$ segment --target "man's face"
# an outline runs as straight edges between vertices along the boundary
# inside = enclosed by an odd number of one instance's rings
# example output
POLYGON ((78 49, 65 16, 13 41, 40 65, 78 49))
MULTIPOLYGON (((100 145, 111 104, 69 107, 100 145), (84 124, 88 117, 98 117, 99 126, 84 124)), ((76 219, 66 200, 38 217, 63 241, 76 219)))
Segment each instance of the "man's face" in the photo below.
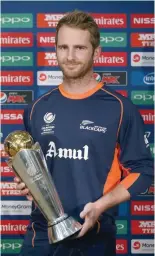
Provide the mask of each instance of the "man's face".
POLYGON ((90 41, 90 35, 89 31, 76 28, 72 28, 64 25, 60 29, 58 33, 58 40, 56 48, 57 58, 57 59, 59 66, 63 73, 66 78, 74 79, 82 77, 90 70, 92 69, 93 65, 94 56, 93 52, 93 48, 90 41))

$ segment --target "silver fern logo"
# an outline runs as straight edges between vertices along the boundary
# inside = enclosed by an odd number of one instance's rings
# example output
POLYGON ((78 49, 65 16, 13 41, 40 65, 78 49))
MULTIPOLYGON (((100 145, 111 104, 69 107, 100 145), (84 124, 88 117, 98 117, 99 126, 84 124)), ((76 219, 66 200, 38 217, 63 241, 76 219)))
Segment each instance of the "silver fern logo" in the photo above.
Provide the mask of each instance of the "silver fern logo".
POLYGON ((44 119, 45 123, 52 123, 55 119, 56 115, 52 114, 54 113, 49 112, 48 114, 48 112, 44 115, 44 119))
POLYGON ((80 130, 86 130, 90 131, 97 132, 105 133, 107 130, 107 128, 105 127, 94 125, 94 122, 92 121, 87 120, 83 120, 80 125, 80 130))
POLYGON ((95 123, 94 122, 87 120, 83 120, 81 124, 82 125, 87 125, 95 123))

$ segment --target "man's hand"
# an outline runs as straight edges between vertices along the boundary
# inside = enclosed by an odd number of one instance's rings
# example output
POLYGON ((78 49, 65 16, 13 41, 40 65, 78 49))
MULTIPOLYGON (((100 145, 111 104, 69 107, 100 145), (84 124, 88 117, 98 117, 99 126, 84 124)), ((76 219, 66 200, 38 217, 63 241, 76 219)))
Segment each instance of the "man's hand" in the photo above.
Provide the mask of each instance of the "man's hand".
POLYGON ((77 237, 81 237, 87 233, 87 231, 89 231, 92 227, 93 229, 93 227, 97 221, 101 213, 100 213, 98 208, 97 208, 95 203, 89 203, 87 204, 86 204, 83 210, 80 214, 80 217, 83 219, 85 219, 85 221, 80 232, 77 237))
POLYGON ((121 184, 118 184, 113 190, 107 193, 100 198, 96 201, 94 203, 90 203, 86 204, 83 210, 80 214, 80 217, 84 219, 85 219, 85 221, 81 230, 77 237, 81 237, 82 236, 89 230, 94 226, 98 219, 100 215, 108 209, 112 207, 130 199, 130 194, 126 188, 121 184))
POLYGON ((33 201, 33 197, 29 194, 29 191, 25 184, 26 183, 23 183, 19 177, 15 177, 14 180, 15 183, 17 183, 17 185, 16 189, 19 190, 20 190, 22 196, 26 196, 27 199, 31 201, 33 201))

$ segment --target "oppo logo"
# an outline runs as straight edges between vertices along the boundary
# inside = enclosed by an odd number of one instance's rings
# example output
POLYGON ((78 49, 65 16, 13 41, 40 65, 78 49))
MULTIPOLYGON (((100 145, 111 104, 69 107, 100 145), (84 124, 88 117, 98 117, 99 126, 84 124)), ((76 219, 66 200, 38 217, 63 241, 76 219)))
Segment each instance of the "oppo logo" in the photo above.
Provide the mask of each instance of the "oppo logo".
POLYGON ((7 62, 11 62, 14 63, 19 61, 23 61, 26 62, 31 60, 32 59, 28 56, 17 56, 19 55, 15 56, 11 56, 7 55, 9 56, 1 56, 0 59, 3 63, 7 62))
POLYGON ((155 95, 150 94, 148 93, 149 94, 142 93, 140 94, 135 94, 133 98, 133 99, 137 100, 141 100, 145 101, 152 100, 154 101, 155 99, 155 95))
POLYGON ((10 24, 21 23, 27 23, 31 22, 31 19, 27 17, 9 17, 5 16, 7 17, 1 17, 0 20, 1 24, 5 24, 10 23, 10 24))
POLYGON ((119 223, 116 225, 118 230, 120 230, 124 229, 125 226, 123 224, 119 223))
POLYGON ((113 36, 105 37, 101 36, 100 39, 101 42, 109 43, 110 42, 123 42, 124 40, 124 38, 122 37, 111 37, 113 36))
POLYGON ((15 242, 11 242, 11 239, 9 244, 9 242, 3 242, 2 240, 1 246, 0 246, 2 250, 6 251, 4 250, 10 250, 10 254, 12 250, 13 251, 17 251, 17 249, 20 249, 22 245, 22 243, 15 242))

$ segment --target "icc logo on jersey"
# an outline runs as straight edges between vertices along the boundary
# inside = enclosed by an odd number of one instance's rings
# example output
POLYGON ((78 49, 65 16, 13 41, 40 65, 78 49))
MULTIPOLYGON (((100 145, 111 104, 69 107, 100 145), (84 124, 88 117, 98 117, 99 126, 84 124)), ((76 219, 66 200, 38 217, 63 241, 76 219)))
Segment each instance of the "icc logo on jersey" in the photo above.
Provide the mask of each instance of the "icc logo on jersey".
POLYGON ((52 123, 55 119, 56 115, 55 115, 50 112, 49 114, 48 112, 44 115, 44 119, 45 123, 52 123))

